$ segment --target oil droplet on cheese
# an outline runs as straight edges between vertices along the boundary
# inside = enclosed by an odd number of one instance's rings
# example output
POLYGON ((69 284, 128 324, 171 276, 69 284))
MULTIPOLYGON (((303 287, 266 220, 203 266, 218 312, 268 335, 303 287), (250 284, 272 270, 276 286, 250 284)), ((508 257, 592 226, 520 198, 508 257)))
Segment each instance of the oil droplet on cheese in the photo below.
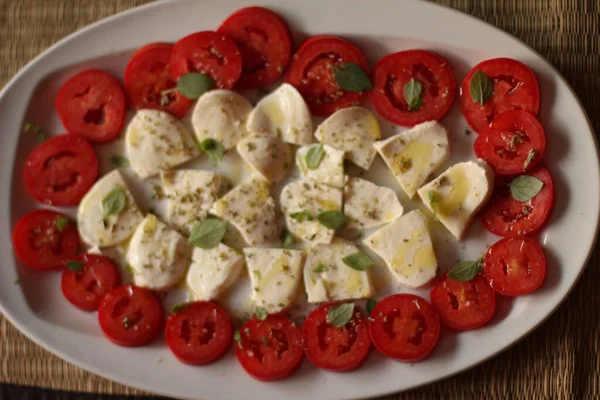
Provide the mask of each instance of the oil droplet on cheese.
POLYGON ((323 199, 317 198, 316 200, 318 204, 322 206, 325 210, 339 210, 341 205, 334 201, 330 200, 323 199))
POLYGON ((403 175, 409 173, 414 176, 422 176, 426 170, 430 165, 434 149, 432 144, 426 142, 416 141, 411 143, 398 153, 394 155, 393 162, 393 171, 395 175, 403 175))
POLYGON ((264 104, 264 112, 272 122, 274 126, 282 126, 284 122, 285 118, 282 109, 276 101, 275 101, 264 104))
POLYGON ((463 167, 460 166, 455 168, 451 168, 445 176, 448 178, 449 182, 448 184, 451 188, 449 194, 445 195, 438 192, 436 193, 437 207, 436 211, 441 217, 445 217, 449 216, 459 209, 469 194, 471 184, 467 178, 463 167))
POLYGON ((437 266, 437 264, 433 247, 429 244, 422 245, 415 249, 423 239, 423 232, 415 231, 407 241, 404 241, 398 245, 396 255, 390 263, 391 268, 398 274, 406 276, 411 276, 417 271, 437 266), (412 250, 412 255, 410 254, 412 250))

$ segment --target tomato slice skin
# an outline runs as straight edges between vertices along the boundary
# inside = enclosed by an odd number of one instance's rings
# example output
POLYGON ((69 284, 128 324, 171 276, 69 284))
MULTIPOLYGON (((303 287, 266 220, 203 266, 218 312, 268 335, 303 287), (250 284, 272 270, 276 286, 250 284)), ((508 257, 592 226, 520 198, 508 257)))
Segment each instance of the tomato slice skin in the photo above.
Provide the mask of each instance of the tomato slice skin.
POLYGON ((536 76, 528 66, 516 60, 508 58, 496 58, 483 61, 471 69, 464 79, 461 85, 461 111, 470 126, 478 133, 482 133, 496 116, 510 110, 521 110, 536 116, 539 110, 540 95, 538 82, 536 76), (493 95, 482 105, 473 100, 470 94, 470 82, 477 69, 482 71, 491 79, 493 86, 493 95))
POLYGON ((491 199, 482 212, 481 220, 485 229, 498 236, 507 237, 532 234, 542 228, 550 217, 555 202, 554 183, 548 170, 541 166, 527 174, 541 180, 544 184, 541 191, 529 201, 523 202, 515 199, 512 195, 506 181, 498 183, 491 199))
POLYGON ((543 251, 537 242, 526 236, 503 238, 488 249, 484 259, 484 273, 491 287, 501 295, 510 296, 517 296, 531 293, 540 287, 545 280, 547 268, 547 262, 543 251))
POLYGON ((212 363, 222 357, 230 346, 233 333, 232 322, 226 311, 216 303, 198 301, 183 305, 180 310, 174 311, 168 317, 165 329, 165 335, 167 343, 171 351, 181 362, 192 365, 204 365, 212 363))
POLYGON ((182 118, 188 111, 193 102, 176 91, 167 94, 163 97, 162 92, 175 87, 177 81, 172 78, 170 63, 173 48, 173 44, 163 43, 151 43, 137 50, 131 58, 125 70, 124 85, 132 106, 137 109, 155 109, 168 112, 178 118, 182 118), (161 104, 162 97, 168 100, 167 104, 161 104))
POLYGON ((61 281, 61 289, 64 296, 69 302, 84 311, 93 311, 97 310, 103 296, 111 291, 120 284, 121 279, 119 270, 111 260, 101 255, 89 254, 83 254, 74 259, 83 263, 81 270, 77 271, 72 271, 68 269, 64 269, 61 281))
POLYGON ((364 56, 358 47, 348 41, 338 37, 326 35, 319 35, 307 39, 301 46, 294 55, 284 78, 286 82, 294 86, 302 94, 313 115, 325 117, 332 114, 339 109, 363 103, 367 95, 367 91, 355 92, 349 92, 340 88, 335 79, 333 67, 344 63, 354 63, 361 67, 364 71, 368 73, 368 65, 364 56))
POLYGON ((192 72, 204 73, 210 75, 215 81, 216 87, 224 89, 230 89, 234 87, 240 76, 242 69, 242 58, 239 50, 236 45, 232 40, 221 34, 210 31, 204 31, 189 35, 179 40, 174 46, 171 58, 171 75, 177 80, 183 75, 192 72))
POLYGON ((60 89, 57 95, 55 106, 62 122, 68 132, 72 134, 77 134, 94 143, 103 143, 116 139, 120 134, 125 122, 127 107, 126 97, 119 81, 107 72, 96 69, 90 69, 81 72, 69 79, 60 89))
POLYGON ((35 210, 22 217, 17 223, 13 231, 13 246, 17 257, 26 266, 39 271, 51 271, 60 270, 66 267, 66 262, 74 258, 79 246, 79 236, 74 222, 62 214, 48 210, 35 210), (58 228, 57 221, 59 217, 66 217, 68 221, 61 232, 58 228))
POLYGON ((99 164, 92 146, 81 136, 65 134, 54 137, 46 141, 31 152, 26 161, 24 171, 25 184, 28 192, 36 201, 46 204, 60 206, 70 206, 77 205, 94 183, 98 175, 99 164))
POLYGON ((371 341, 367 319, 360 311, 356 310, 351 320, 343 328, 337 328, 330 324, 326 320, 329 311, 335 304, 321 305, 310 313, 304 323, 303 328, 305 351, 307 358, 317 367, 336 372, 346 372, 359 368, 369 355, 371 348, 371 341))
POLYGON ((280 78, 289 63, 292 49, 292 38, 288 25, 280 15, 268 9, 260 7, 249 7, 238 10, 228 17, 216 31, 226 36, 233 40, 240 50, 242 58, 242 72, 236 87, 241 88, 254 88, 268 85, 280 78))
POLYGON ((126 347, 136 347, 145 345, 156 339, 160 332, 164 322, 164 310, 159 300, 150 290, 132 285, 123 285, 114 289, 103 297, 98 308, 98 321, 103 332, 110 341, 118 345, 126 347))
POLYGON ((377 112, 388 121, 400 125, 410 127, 426 121, 441 119, 450 109, 454 101, 456 93, 456 81, 448 63, 444 58, 432 52, 423 50, 407 50, 385 56, 376 63, 372 71, 373 89, 370 93, 370 98, 377 112), (404 87, 413 78, 419 81, 423 87, 421 107, 414 111, 410 111, 408 104, 404 97, 404 87))
POLYGON ((302 332, 290 318, 279 316, 270 316, 263 320, 254 318, 245 323, 240 330, 240 338, 236 344, 236 355, 244 370, 251 376, 260 381, 273 381, 280 380, 289 376, 299 367, 304 357, 302 332))
POLYGON ((440 332, 440 319, 432 306, 424 299, 418 296, 410 294, 395 294, 385 298, 378 303, 371 313, 369 320, 369 326, 371 337, 376 348, 385 355, 398 361, 411 362, 422 360, 428 357, 435 348, 439 340, 440 332))
POLYGON ((497 175, 510 175, 519 174, 533 169, 542 158, 545 148, 546 142, 544 129, 534 116, 521 110, 510 110, 499 115, 491 122, 490 127, 484 130, 476 139, 474 143, 474 150, 477 156, 486 160, 497 175), (529 154, 534 154, 533 158, 529 160, 529 154))
POLYGON ((487 281, 482 274, 478 274, 475 278, 467 282, 459 282, 448 277, 447 273, 436 279, 431 289, 430 294, 431 303, 433 307, 437 312, 443 324, 453 329, 461 331, 475 329, 484 325, 492 318, 495 310, 495 292, 489 285, 487 281))

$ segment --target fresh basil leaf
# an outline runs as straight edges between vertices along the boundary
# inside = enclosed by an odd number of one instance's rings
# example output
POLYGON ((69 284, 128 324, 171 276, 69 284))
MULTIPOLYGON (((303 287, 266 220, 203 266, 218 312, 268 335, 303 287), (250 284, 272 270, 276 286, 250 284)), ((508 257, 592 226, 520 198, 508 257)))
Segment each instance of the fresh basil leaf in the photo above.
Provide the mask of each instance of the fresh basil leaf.
POLYGON ((404 86, 404 97, 408 105, 410 111, 416 111, 421 107, 422 103, 422 96, 421 98, 423 88, 421 83, 414 78, 410 78, 412 79, 404 86))
POLYGON ((534 159, 536 155, 536 151, 533 149, 531 149, 528 154, 527 158, 524 163, 523 166, 523 171, 526 171, 529 166, 534 159))
POLYGON ((297 212, 290 214, 290 218, 291 218, 299 222, 310 221, 314 219, 312 215, 306 211, 305 210, 303 211, 297 212))
POLYGON ((102 201, 102 206, 104 217, 108 217, 110 215, 118 214, 122 212, 125 208, 127 204, 127 198, 125 190, 122 186, 117 186, 110 192, 107 195, 102 201))
POLYGON ((356 64, 345 62, 347 63, 342 63, 338 66, 334 64, 334 73, 335 79, 339 87, 350 92, 359 92, 372 89, 372 84, 368 76, 362 68, 356 64))
POLYGON ((479 104, 482 105, 491 97, 493 92, 493 88, 492 83, 490 79, 482 70, 478 69, 474 74, 471 79, 469 87, 470 95, 473 100, 479 104))
POLYGON ((113 155, 115 156, 111 157, 111 161, 115 166, 120 167, 129 167, 130 164, 128 159, 127 158, 127 157, 120 155, 113 155))
POLYGON ((292 234, 286 229, 284 228, 282 232, 281 239, 282 237, 282 244, 284 248, 291 248, 294 242, 294 238, 292 234))
POLYGON ((366 312, 370 315, 377 304, 378 302, 377 300, 369 298, 366 302, 366 312))
POLYGON ((313 170, 317 168, 320 164, 325 154, 323 144, 319 144, 310 148, 305 157, 306 164, 309 169, 313 170))
POLYGON ((325 271, 326 270, 326 266, 322 263, 319 263, 312 271, 312 272, 317 273, 321 273, 325 271))
POLYGON ((35 134, 37 138, 40 143, 44 142, 47 138, 45 133, 41 128, 40 126, 32 123, 26 123, 23 129, 23 131, 27 133, 31 133, 35 134))
POLYGON ((351 319, 354 313, 354 307, 355 307, 353 303, 343 303, 336 306, 330 308, 327 314, 326 322, 338 328, 344 327, 351 319))
POLYGON ((344 214, 340 211, 334 210, 329 210, 323 212, 319 214, 317 218, 320 223, 324 226, 330 229, 335 230, 341 229, 346 223, 346 218, 344 214))
POLYGON ((360 252, 355 253, 342 258, 342 261, 348 266, 358 271, 364 271, 370 268, 373 264, 372 260, 367 254, 360 252))
POLYGON ((67 217, 63 216, 58 216, 56 219, 56 224, 57 230, 61 233, 66 225, 68 224, 69 220, 67 217))
POLYGON ((512 180, 509 184, 510 190, 512 195, 516 200, 521 201, 528 201, 534 197, 542 190, 544 183, 537 178, 529 175, 522 175, 512 180))
POLYGON ((203 249, 208 249, 216 247, 222 240, 226 232, 228 223, 226 221, 214 218, 207 218, 196 223, 193 227, 188 240, 190 244, 203 249))
POLYGON ((465 261, 457 263, 448 273, 448 277, 452 279, 460 282, 464 282, 472 280, 478 274, 482 267, 482 260, 476 261, 465 261))
POLYGON ((198 99, 201 95, 210 90, 214 87, 215 83, 214 79, 207 74, 197 73, 187 73, 179 78, 175 87, 177 91, 185 97, 192 100, 198 99))
POLYGON ((207 138, 202 141, 199 145, 199 147, 210 159, 213 163, 220 166, 223 160, 224 154, 224 148, 221 143, 216 140, 211 138, 207 138))
POLYGON ((256 317, 261 320, 265 320, 268 316, 268 312, 265 308, 261 307, 257 307, 259 308, 256 308, 255 313, 256 317))
POLYGON ((83 267, 84 263, 80 261, 76 260, 69 260, 71 261, 67 261, 67 266, 70 271, 77 272, 81 271, 81 270, 83 267))

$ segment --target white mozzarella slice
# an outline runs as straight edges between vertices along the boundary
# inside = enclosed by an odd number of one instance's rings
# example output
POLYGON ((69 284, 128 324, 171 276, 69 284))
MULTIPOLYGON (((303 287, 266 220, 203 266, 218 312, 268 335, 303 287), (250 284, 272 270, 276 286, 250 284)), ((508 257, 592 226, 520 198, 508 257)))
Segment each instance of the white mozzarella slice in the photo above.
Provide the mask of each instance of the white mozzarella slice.
POLYGON ((403 214, 403 208, 395 192, 391 189, 386 187, 378 186, 366 180, 353 177, 349 177, 344 189, 344 213, 348 219, 345 227, 349 229, 366 229, 379 226, 390 222, 403 214))
POLYGON ((315 133, 315 137, 322 142, 345 152, 345 158, 364 169, 369 169, 373 161, 376 154, 373 144, 381 138, 381 130, 376 116, 369 110, 363 107, 349 107, 338 110, 319 125, 315 133))
POLYGON ((252 106, 246 98, 232 91, 221 89, 210 91, 201 96, 194 109, 191 119, 192 125, 196 136, 199 142, 209 138, 219 141, 223 146, 225 150, 233 148, 243 139, 247 136, 246 122, 249 114, 252 110, 252 106))
POLYGON ((254 179, 237 186, 214 204, 208 212, 226 220, 236 227, 248 244, 255 245, 269 243, 277 238, 278 232, 276 221, 275 203, 269 192, 269 187, 267 182, 261 179, 254 179))
POLYGON ((270 313, 276 313, 284 310, 291 306, 295 299, 301 279, 301 270, 303 258, 303 251, 297 250, 266 248, 245 248, 244 253, 252 285, 252 295, 257 306, 263 307, 270 313))
POLYGON ((359 252, 359 250, 353 243, 340 238, 336 238, 329 244, 317 244, 308 249, 306 262, 304 266, 304 281, 309 303, 315 303, 365 298, 372 296, 373 292, 368 271, 358 271, 345 264, 343 258, 359 252))
POLYGON ((315 144, 300 147, 296 153, 296 163, 303 177, 313 180, 317 182, 339 188, 344 187, 344 152, 327 145, 323 145, 324 154, 322 160, 316 168, 312 169, 308 168, 306 157, 311 148, 318 146, 320 144, 315 144))
POLYGON ((280 136, 285 142, 300 145, 308 144, 312 142, 312 120, 310 112, 301 94, 291 85, 284 83, 276 90, 267 96, 260 100, 248 117, 247 128, 250 133, 257 136, 263 136, 276 135, 280 136))
POLYGON ((289 145, 282 140, 279 136, 274 135, 272 136, 256 136, 242 140, 237 144, 237 150, 240 155, 256 174, 271 183, 276 183, 282 180, 288 173, 292 166, 292 151, 289 145))
POLYGON ((488 164, 482 158, 475 161, 471 161, 455 164, 434 180, 418 190, 419 195, 422 200, 438 219, 456 238, 461 239, 468 227, 474 215, 486 204, 490 197, 493 189, 494 175, 488 164))
POLYGON ((298 180, 290 183, 282 189, 280 201, 282 211, 285 215, 288 228, 292 234, 304 240, 319 243, 330 243, 334 235, 334 231, 324 226, 318 222, 317 217, 320 213, 330 210, 342 211, 342 191, 338 189, 309 180, 298 180), (308 213, 309 217, 299 220, 292 217, 295 213, 300 213, 303 212, 308 213))
POLYGON ((163 171, 161 175, 164 191, 168 200, 167 207, 167 222, 185 234, 189 234, 196 222, 205 218, 210 207, 214 202, 226 192, 230 184, 228 180, 219 174, 211 171, 197 170, 176 170, 174 171, 163 171))
POLYGON ((362 242, 381 257, 397 280, 401 283, 412 288, 420 287, 435 277, 437 269, 437 261, 428 230, 426 217, 418 210, 414 210, 381 228, 365 239, 362 242))
POLYGON ((446 162, 450 154, 447 129, 436 121, 430 121, 418 125, 407 131, 399 133, 385 140, 375 143, 374 147, 379 153, 400 185, 409 197, 413 197, 421 186, 428 181, 429 177, 446 162))
POLYGON ((148 214, 135 230, 130 242, 126 257, 129 265, 134 271, 133 281, 136 285, 154 290, 166 290, 177 284, 184 276, 190 264, 192 249, 185 237, 159 220, 152 214, 148 214))
POLYGON ((78 229, 82 238, 87 244, 103 248, 123 242, 131 236, 143 217, 136 203, 119 171, 114 170, 97 181, 83 198, 78 209, 77 218, 78 229), (115 189, 121 187, 126 197, 126 204, 122 212, 105 216, 102 204, 104 199, 115 189))
POLYGON ((215 247, 210 249, 194 248, 192 256, 192 261, 186 276, 186 284, 194 300, 207 301, 216 299, 220 294, 233 284, 238 277, 244 265, 244 258, 238 252, 222 243, 220 243, 215 247))

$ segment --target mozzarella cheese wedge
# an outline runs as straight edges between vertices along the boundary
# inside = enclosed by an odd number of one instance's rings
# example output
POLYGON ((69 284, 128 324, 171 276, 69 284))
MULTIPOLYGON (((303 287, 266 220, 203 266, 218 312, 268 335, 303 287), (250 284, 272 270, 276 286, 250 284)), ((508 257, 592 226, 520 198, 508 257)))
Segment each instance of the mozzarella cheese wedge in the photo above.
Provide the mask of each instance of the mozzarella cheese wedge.
POLYGON ((166 112, 155 110, 144 109, 138 111, 127 127, 126 136, 126 149, 131 166, 138 175, 144 179, 156 175, 162 170, 167 170, 190 160, 198 155, 198 150, 192 136, 179 120, 166 112))
POLYGON ((256 136, 244 139, 238 143, 237 150, 242 158, 252 169, 258 176, 271 183, 276 183, 282 180, 288 173, 292 166, 292 151, 289 145, 282 140, 278 135, 271 136, 256 136))
POLYGON ((339 188, 344 187, 344 152, 327 145, 323 145, 323 150, 324 154, 322 160, 316 168, 310 169, 307 164, 306 157, 309 151, 313 148, 319 146, 319 144, 315 144, 300 147, 296 153, 296 163, 303 177, 313 180, 317 182, 339 188))
POLYGON ((312 142, 312 120, 310 112, 301 94, 291 85, 284 83, 276 90, 259 101, 248 117, 247 126, 248 131, 253 135, 258 136, 280 136, 285 142, 300 145, 308 144, 312 142))
POLYGON ((375 157, 376 152, 372 145, 381 138, 381 132, 379 123, 376 116, 369 110, 363 107, 349 107, 338 110, 319 125, 315 133, 315 137, 320 141, 335 148, 345 152, 345 158, 364 169, 369 169, 375 157))
POLYGON ((107 247, 123 242, 129 238, 143 218, 143 216, 119 171, 114 170, 97 181, 83 198, 78 208, 77 219, 78 229, 83 241, 92 246, 107 247), (111 192, 118 188, 122 189, 126 199, 124 208, 121 212, 105 216, 102 203, 111 192))
POLYGON ((418 190, 418 194, 427 207, 435 214, 440 222, 458 239, 462 238, 473 217, 487 202, 492 194, 494 182, 494 175, 488 164, 482 159, 459 163, 451 167, 434 180, 418 190))
POLYGON ((348 219, 345 228, 362 230, 379 226, 390 222, 403 214, 403 208, 395 192, 390 188, 378 186, 366 180, 353 177, 349 177, 344 188, 344 213, 348 219))
POLYGON ((303 251, 297 250, 266 248, 245 248, 244 253, 252 285, 252 296, 257 306, 263 307, 270 313, 277 313, 290 307, 294 302, 301 279, 301 271, 303 259, 303 251))
POLYGON ((191 122, 196 136, 199 142, 209 138, 219 141, 223 146, 225 150, 233 148, 243 139, 247 136, 246 124, 248 116, 252 109, 252 106, 246 98, 230 90, 219 89, 209 91, 200 97, 193 111, 191 122))
POLYGON ((309 303, 318 303, 332 301, 339 301, 371 297, 373 291, 368 271, 358 271, 347 265, 341 260, 345 257, 356 253, 360 251, 352 242, 336 237, 330 244, 316 244, 308 249, 306 261, 304 267, 304 281, 309 303))
POLYGON ((194 300, 207 301, 216 299, 220 294, 233 284, 238 277, 244 265, 244 258, 238 252, 222 243, 220 243, 215 247, 210 249, 194 248, 192 255, 192 261, 186 276, 186 284, 194 300))
POLYGON ((437 261, 429 234, 426 217, 418 210, 414 210, 381 228, 365 239, 362 242, 381 257, 397 280, 404 285, 414 288, 422 286, 435 277, 437 269, 437 261))
POLYGON ((168 200, 167 205, 167 222, 183 233, 188 235, 197 221, 206 218, 209 209, 216 200, 224 194, 229 187, 230 183, 226 178, 219 174, 211 171, 197 170, 178 170, 174 171, 163 171, 161 175, 164 191, 168 200))
POLYGON ((411 199, 417 191, 429 178, 448 159, 450 152, 447 129, 436 121, 430 121, 418 125, 407 131, 395 135, 385 140, 375 143, 374 147, 381 156, 402 188, 411 199))
POLYGON ((148 214, 135 230, 130 242, 126 257, 128 262, 134 273, 133 280, 136 285, 154 290, 166 290, 177 284, 184 276, 191 262, 192 249, 185 237, 159 220, 152 214, 148 214))
POLYGON ((276 220, 275 204, 274 200, 270 195, 268 183, 261 179, 254 179, 237 186, 228 193, 222 198, 213 204, 208 212, 228 221, 239 231, 246 242, 251 245, 256 245, 268 243, 276 239, 278 235, 278 231, 276 220))
POLYGON ((280 201, 282 211, 285 215, 288 228, 291 233, 302 240, 318 243, 329 243, 333 238, 335 231, 324 226, 318 222, 317 217, 320 213, 330 210, 342 210, 342 190, 309 180, 303 179, 291 182, 282 189, 280 201), (307 216, 301 217, 294 214, 302 213, 307 216))

